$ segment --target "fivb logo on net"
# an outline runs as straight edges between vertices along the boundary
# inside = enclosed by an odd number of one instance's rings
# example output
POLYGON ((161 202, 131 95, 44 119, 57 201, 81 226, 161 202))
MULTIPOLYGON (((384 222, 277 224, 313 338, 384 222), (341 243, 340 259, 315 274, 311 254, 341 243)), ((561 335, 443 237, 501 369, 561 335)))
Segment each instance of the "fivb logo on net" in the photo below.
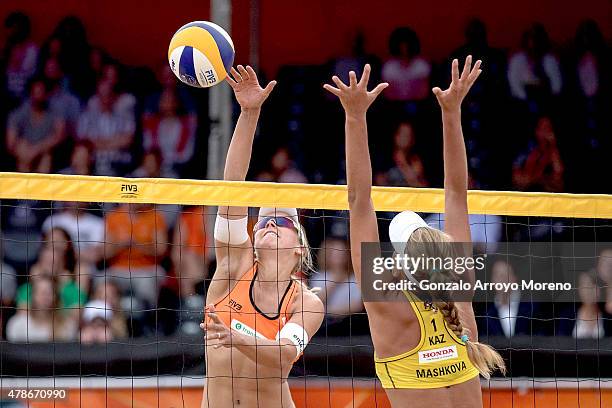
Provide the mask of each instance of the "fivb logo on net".
POLYGON ((121 198, 137 198, 139 195, 139 189, 137 184, 130 184, 122 183, 120 189, 120 194, 121 198))

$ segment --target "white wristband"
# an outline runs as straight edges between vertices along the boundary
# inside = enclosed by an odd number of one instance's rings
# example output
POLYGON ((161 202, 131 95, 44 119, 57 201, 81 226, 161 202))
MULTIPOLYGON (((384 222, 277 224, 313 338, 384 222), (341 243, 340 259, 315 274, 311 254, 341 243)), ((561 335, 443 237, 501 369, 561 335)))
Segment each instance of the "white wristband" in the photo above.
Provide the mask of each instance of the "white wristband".
POLYGON ((290 340, 297 348, 297 352, 296 359, 303 353, 308 343, 309 339, 308 335, 305 329, 296 323, 291 322, 286 324, 276 336, 276 340, 283 338, 290 340))
POLYGON ((248 240, 249 236, 247 230, 248 217, 237 219, 231 219, 223 218, 218 213, 215 221, 214 238, 218 241, 232 245, 237 245, 242 244, 248 240))

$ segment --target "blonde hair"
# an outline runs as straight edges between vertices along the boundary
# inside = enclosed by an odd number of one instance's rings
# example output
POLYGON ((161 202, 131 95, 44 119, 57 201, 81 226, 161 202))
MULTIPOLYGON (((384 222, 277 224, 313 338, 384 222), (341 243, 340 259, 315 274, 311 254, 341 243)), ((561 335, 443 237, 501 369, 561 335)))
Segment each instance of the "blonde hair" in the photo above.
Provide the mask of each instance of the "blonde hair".
POLYGON ((303 226, 299 223, 295 223, 298 230, 298 239, 300 246, 302 249, 300 259, 296 265, 294 271, 291 275, 291 278, 299 284, 303 290, 309 291, 315 294, 320 292, 322 288, 316 287, 310 288, 302 275, 301 277, 296 273, 300 272, 307 277, 316 271, 314 267, 314 262, 312 254, 312 249, 307 239, 303 226))
MULTIPOLYGON (((469 359, 484 378, 489 379, 493 371, 498 370, 503 374, 507 373, 505 363, 501 355, 489 345, 475 341, 469 340, 470 331, 463 326, 458 309, 454 301, 445 298, 438 293, 429 292, 436 299, 433 303, 443 316, 447 326, 457 337, 463 340, 467 335, 468 340, 464 341, 469 359)), ((431 257, 439 257, 444 258, 457 256, 457 246, 449 235, 437 229, 426 227, 422 227, 414 231, 408 241, 410 250, 419 254, 423 253, 431 257)), ((417 280, 428 279, 432 282, 448 282, 457 280, 457 275, 451 270, 437 270, 434 274, 431 270, 422 269, 415 271, 414 275, 417 280)))
POLYGON ((296 266, 294 274, 299 271, 303 273, 308 276, 313 272, 315 272, 313 258, 312 254, 312 250, 307 239, 305 231, 303 227, 300 222, 295 222, 294 224, 296 227, 298 235, 298 241, 302 250, 300 256, 300 260, 296 266))

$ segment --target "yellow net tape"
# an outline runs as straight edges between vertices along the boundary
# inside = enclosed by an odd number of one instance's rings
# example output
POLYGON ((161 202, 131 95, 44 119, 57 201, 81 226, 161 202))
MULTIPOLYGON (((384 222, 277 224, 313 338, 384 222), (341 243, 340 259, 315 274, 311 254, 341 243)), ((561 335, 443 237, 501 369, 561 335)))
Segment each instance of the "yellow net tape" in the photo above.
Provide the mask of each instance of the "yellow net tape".
MULTIPOLYGON (((96 202, 123 202, 194 205, 224 205, 262 207, 292 207, 313 209, 346 210, 348 206, 346 186, 305 184, 293 184, 199 180, 153 179, 139 179, 18 173, 0 173, 0 198, 38 200, 96 202)), ((483 191, 469 191, 468 204, 470 213, 521 216, 534 216, 580 218, 612 218, 612 195, 601 195, 483 191)), ((419 212, 444 212, 444 194, 442 189, 373 187, 372 198, 377 211, 400 211, 408 209, 419 212)))

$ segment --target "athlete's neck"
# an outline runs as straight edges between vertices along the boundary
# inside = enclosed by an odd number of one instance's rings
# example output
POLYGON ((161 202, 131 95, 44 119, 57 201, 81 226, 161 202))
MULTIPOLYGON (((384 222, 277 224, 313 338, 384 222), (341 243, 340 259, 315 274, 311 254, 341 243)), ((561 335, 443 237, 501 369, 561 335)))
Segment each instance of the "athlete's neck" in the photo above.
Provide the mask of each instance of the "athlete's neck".
POLYGON ((294 268, 288 262, 277 262, 270 260, 267 262, 258 262, 257 271, 257 275, 255 281, 256 285, 263 290, 268 290, 272 291, 277 290, 283 292, 290 281, 292 272, 294 268))

